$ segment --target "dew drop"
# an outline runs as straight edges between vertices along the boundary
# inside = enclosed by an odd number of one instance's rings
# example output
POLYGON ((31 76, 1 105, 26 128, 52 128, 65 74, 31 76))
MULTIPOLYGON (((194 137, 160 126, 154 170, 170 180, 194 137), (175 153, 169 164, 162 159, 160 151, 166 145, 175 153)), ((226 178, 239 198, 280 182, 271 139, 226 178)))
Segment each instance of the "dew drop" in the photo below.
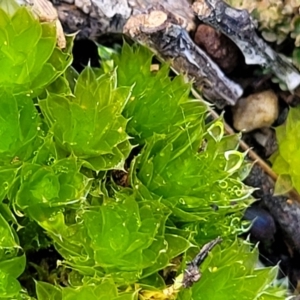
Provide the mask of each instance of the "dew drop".
POLYGON ((185 200, 182 198, 180 198, 179 200, 179 204, 180 203, 184 205, 186 204, 185 200))
POLYGON ((50 165, 52 165, 55 161, 55 157, 49 157, 48 160, 47 164, 50 165))
POLYGON ((9 183, 8 182, 4 182, 3 185, 4 190, 7 190, 9 186, 9 183))
POLYGON ((224 169, 225 168, 225 164, 224 163, 220 163, 219 166, 220 169, 224 169))
POLYGON ((227 188, 228 187, 228 183, 224 180, 223 181, 219 181, 219 187, 223 189, 227 188))
POLYGON ((243 194, 244 193, 240 190, 239 190, 235 192, 235 194, 237 197, 241 197, 243 194))
POLYGON ((217 196, 216 193, 212 193, 211 195, 210 193, 210 200, 216 200, 217 196))

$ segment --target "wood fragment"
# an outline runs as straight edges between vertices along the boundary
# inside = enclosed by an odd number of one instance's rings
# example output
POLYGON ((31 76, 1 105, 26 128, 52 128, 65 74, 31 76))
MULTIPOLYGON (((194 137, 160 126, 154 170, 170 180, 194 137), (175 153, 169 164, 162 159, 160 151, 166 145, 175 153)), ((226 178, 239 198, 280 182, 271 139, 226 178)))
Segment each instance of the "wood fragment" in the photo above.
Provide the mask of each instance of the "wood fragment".
POLYGON ((173 14, 165 10, 162 6, 154 7, 144 13, 138 14, 130 17, 126 23, 123 30, 124 34, 128 35, 133 39, 149 47, 156 52, 156 54, 165 60, 171 60, 173 68, 180 72, 186 73, 190 79, 194 79, 195 85, 198 90, 202 90, 203 94, 220 108, 227 104, 234 105, 241 96, 243 92, 241 87, 226 77, 217 64, 213 62, 207 54, 195 44, 184 27, 181 18, 178 18, 173 14))
POLYGON ((283 56, 277 53, 256 34, 255 25, 248 11, 236 9, 232 7, 222 0, 196 0, 192 7, 200 20, 226 35, 228 37, 239 47, 243 54, 248 65, 256 64, 257 65, 261 65, 265 68, 269 69, 281 80, 285 83, 290 91, 295 90, 300 84, 300 74, 292 64, 283 56))
POLYGON ((182 282, 184 287, 186 288, 190 287, 195 283, 200 280, 201 276, 201 273, 199 268, 206 258, 211 250, 218 244, 222 242, 222 238, 218 237, 217 238, 209 242, 202 247, 200 251, 196 256, 191 262, 187 263, 187 267, 185 270, 183 280, 182 282))

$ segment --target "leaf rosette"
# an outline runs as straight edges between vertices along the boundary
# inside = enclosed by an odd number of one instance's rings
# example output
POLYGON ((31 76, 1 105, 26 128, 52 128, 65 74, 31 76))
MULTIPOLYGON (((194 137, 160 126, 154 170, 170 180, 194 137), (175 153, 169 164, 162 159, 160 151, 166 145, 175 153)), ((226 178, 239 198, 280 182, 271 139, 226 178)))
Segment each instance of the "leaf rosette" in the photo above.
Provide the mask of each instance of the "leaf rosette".
POLYGON ((19 294, 21 290, 21 285, 17 279, 24 271, 26 262, 26 258, 24 254, 22 255, 20 254, 21 250, 18 241, 17 235, 2 215, 0 213, 0 232, 1 236, 0 247, 0 299, 15 299, 19 294))
POLYGON ((68 96, 63 96, 50 93, 47 98, 38 102, 40 106, 52 133, 53 133, 56 144, 69 155, 72 154, 82 160, 86 166, 96 171, 114 169, 123 169, 124 163, 132 148, 129 141, 129 137, 126 132, 127 119, 122 116, 122 111, 130 95, 130 88, 123 87, 117 88, 115 71, 109 74, 98 74, 88 67, 79 75, 74 90, 74 95, 68 96))
POLYGON ((245 166, 244 161, 244 154, 234 150, 237 146, 238 136, 223 137, 223 125, 220 119, 210 124, 197 126, 176 131, 168 137, 155 135, 147 144, 141 155, 136 159, 131 175, 132 186, 141 196, 156 199, 163 198, 162 202, 172 209, 174 219, 180 222, 192 222, 197 221, 207 227, 202 228, 203 234, 208 235, 210 231, 215 233, 219 231, 224 236, 226 232, 225 227, 234 229, 233 220, 229 215, 236 212, 235 219, 250 202, 250 196, 253 190, 243 184, 240 180, 243 174, 242 170, 245 166))
POLYGON ((4 2, 0 7, 0 61, 1 68, 0 79, 0 88, 8 88, 14 94, 26 94, 32 97, 36 96, 42 92, 45 87, 63 73, 70 64, 72 60, 71 59, 70 49, 63 51, 56 47, 56 32, 55 23, 41 23, 26 7, 19 7, 15 4, 6 6, 4 2))
POLYGON ((24 164, 21 170, 17 181, 15 182, 10 194, 11 198, 16 192, 15 199, 15 204, 21 209, 26 211, 36 220, 40 220, 39 212, 44 208, 44 209, 56 207, 61 207, 82 201, 88 188, 88 184, 89 180, 83 174, 79 172, 80 167, 74 158, 60 159, 51 166, 43 166, 38 164, 28 163, 24 164))
POLYGON ((39 134, 40 128, 40 118, 32 100, 28 97, 24 95, 13 95, 0 90, 0 95, 1 99, 0 106, 0 137, 1 141, 0 146, 0 165, 18 165, 22 162, 27 160, 32 157, 36 146, 36 139, 39 134))
POLYGON ((38 300, 49 299, 60 299, 69 300, 78 299, 101 300, 138 300, 138 293, 135 291, 119 292, 117 286, 111 278, 96 279, 95 278, 77 286, 72 286, 63 288, 51 285, 51 284, 42 281, 36 282, 36 286, 38 298, 38 300))
POLYGON ((190 99, 191 83, 187 83, 186 79, 182 74, 171 78, 169 64, 163 63, 156 71, 152 66, 153 54, 149 49, 136 45, 132 47, 125 43, 119 55, 113 55, 118 81, 118 86, 131 86, 132 90, 130 98, 125 107, 123 113, 124 116, 129 119, 127 131, 139 144, 143 144, 147 138, 151 137, 154 133, 159 134, 167 134, 173 131, 176 127, 184 126, 190 122, 196 122, 206 110, 205 105, 199 101, 190 99), (128 61, 133 61, 136 63, 128 65, 128 61))
POLYGON ((130 284, 154 274, 168 265, 171 259, 177 256, 191 246, 188 240, 177 235, 165 232, 165 224, 170 211, 166 206, 158 202, 148 201, 137 202, 134 196, 118 193, 115 198, 106 198, 102 206, 87 206, 81 210, 77 210, 74 218, 70 212, 64 215, 58 214, 52 217, 52 221, 40 223, 50 232, 50 236, 54 239, 56 247, 63 256, 68 258, 68 263, 74 269, 88 276, 95 274, 102 276, 106 274, 113 277, 118 284, 130 284))
POLYGON ((34 153, 41 141, 40 118, 31 98, 24 95, 14 95, 5 91, 0 89, 0 141, 0 185, 2 188, 0 194, 1 201, 6 195, 13 182, 22 163, 29 161, 34 155, 34 153))
POLYGON ((201 267, 202 273, 201 280, 194 285, 190 290, 183 290, 179 295, 178 299, 193 299, 197 300, 212 299, 220 300, 225 299, 241 299, 248 300, 256 299, 260 300, 267 299, 273 300, 286 299, 287 294, 285 288, 279 284, 274 284, 279 270, 275 267, 261 268, 257 266, 258 255, 258 251, 257 247, 253 247, 246 241, 235 240, 232 244, 227 243, 225 247, 217 246, 210 254, 201 267))

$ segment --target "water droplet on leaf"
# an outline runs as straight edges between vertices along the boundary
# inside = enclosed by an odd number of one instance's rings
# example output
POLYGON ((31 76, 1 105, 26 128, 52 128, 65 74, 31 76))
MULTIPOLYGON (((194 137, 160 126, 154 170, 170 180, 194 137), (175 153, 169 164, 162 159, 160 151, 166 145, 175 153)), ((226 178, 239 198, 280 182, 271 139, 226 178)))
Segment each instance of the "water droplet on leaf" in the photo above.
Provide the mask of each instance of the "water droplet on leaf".
POLYGON ((183 204, 184 206, 186 204, 185 200, 183 198, 179 198, 179 203, 183 204))

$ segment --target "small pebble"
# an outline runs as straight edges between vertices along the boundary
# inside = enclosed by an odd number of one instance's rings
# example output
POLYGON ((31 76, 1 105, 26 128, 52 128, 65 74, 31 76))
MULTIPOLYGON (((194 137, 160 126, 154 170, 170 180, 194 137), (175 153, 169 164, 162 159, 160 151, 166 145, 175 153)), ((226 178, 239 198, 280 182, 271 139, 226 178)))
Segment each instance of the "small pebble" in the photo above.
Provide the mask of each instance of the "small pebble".
POLYGON ((75 6, 81 10, 86 14, 89 14, 92 8, 92 4, 90 0, 75 0, 75 6))
POLYGON ((265 91, 253 94, 245 98, 241 98, 233 108, 233 125, 236 130, 240 131, 249 132, 255 129, 271 126, 275 121, 278 117, 279 111, 278 102, 278 98, 276 94, 271 90, 265 91))
POLYGON ((250 232, 253 238, 254 238, 258 241, 262 241, 263 242, 269 240, 273 240, 276 229, 275 221, 268 211, 265 210, 259 207, 250 207, 246 209, 243 219, 253 222, 251 227, 250 232))
POLYGON ((209 26, 201 23, 198 27, 194 37, 194 42, 206 52, 219 66, 225 73, 230 73, 237 65, 238 61, 238 57, 239 51, 236 45, 227 37, 213 28, 209 26))

